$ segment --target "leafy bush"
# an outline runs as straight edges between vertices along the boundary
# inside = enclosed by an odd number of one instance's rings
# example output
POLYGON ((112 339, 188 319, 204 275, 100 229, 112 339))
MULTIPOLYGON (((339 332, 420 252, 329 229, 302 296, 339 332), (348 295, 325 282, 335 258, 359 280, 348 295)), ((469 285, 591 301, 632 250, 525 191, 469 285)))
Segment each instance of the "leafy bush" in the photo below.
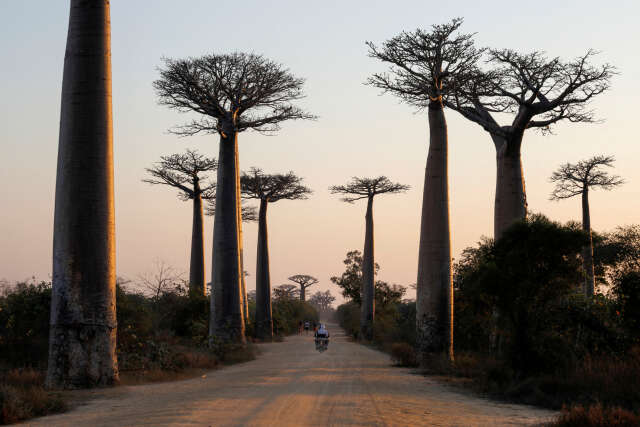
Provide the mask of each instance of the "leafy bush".
POLYGON ((405 366, 412 367, 417 366, 417 358, 414 346, 411 345, 405 342, 400 342, 398 343, 393 343, 390 350, 391 356, 393 361, 399 366, 405 366))
POLYGON ((0 379, 0 424, 8 424, 35 417, 53 413, 62 412, 68 407, 59 394, 47 391, 43 388, 44 378, 43 373, 32 369, 25 369, 19 370, 15 369, 7 372, 0 379))
POLYGON ((548 424, 549 427, 555 426, 560 427, 608 427, 612 426, 627 427, 632 427, 640 425, 640 416, 632 412, 619 407, 605 407, 599 403, 585 408, 580 405, 571 406, 570 408, 564 408, 560 416, 553 422, 548 424))

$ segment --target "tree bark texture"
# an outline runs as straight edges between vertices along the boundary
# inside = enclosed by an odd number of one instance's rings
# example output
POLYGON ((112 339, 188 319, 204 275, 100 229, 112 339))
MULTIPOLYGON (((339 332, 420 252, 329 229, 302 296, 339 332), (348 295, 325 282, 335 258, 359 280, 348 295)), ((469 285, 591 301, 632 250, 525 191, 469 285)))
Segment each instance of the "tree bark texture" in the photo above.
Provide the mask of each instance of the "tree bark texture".
POLYGON ((585 273, 585 278, 584 291, 586 296, 593 296, 595 292, 595 279, 593 259, 593 243, 590 222, 590 214, 588 194, 588 188, 585 184, 582 194, 582 226, 585 233, 587 233, 589 242, 587 246, 583 247, 582 253, 583 261, 583 266, 585 273))
POLYGON ((237 132, 230 131, 221 133, 220 140, 219 163, 217 174, 216 207, 214 225, 212 264, 212 289, 210 327, 210 342, 230 342, 245 343, 245 327, 243 311, 242 285, 241 280, 242 276, 240 254, 241 247, 240 240, 240 224, 241 220, 239 210, 240 197, 238 187, 238 169, 237 132))
POLYGON ((373 330, 375 311, 374 265, 374 233, 373 214, 372 210, 373 206, 373 196, 369 196, 365 218, 366 225, 364 249, 363 253, 361 303, 361 315, 360 324, 361 334, 364 340, 373 340, 373 330))
POLYGON ((190 265, 189 284, 189 292, 195 295, 205 295, 205 271, 204 248, 203 214, 201 194, 195 193, 193 200, 193 217, 192 228, 191 251, 190 265))
POLYGON ((63 75, 54 218, 53 267, 48 368, 46 382, 48 388, 75 388, 112 385, 118 381, 116 350, 115 249, 111 83, 110 26, 109 1, 71 0, 69 24, 63 75))
POLYGON ((521 148, 522 135, 517 134, 507 139, 493 136, 496 149, 496 163, 497 167, 496 178, 496 186, 494 220, 494 239, 499 239, 502 235, 513 223, 526 218, 527 214, 527 206, 525 184, 521 159, 521 148))
POLYGON ((236 159, 236 186, 238 203, 237 204, 239 223, 238 221, 239 236, 238 240, 239 244, 240 260, 240 269, 241 285, 240 292, 242 315, 244 320, 245 328, 249 321, 248 301, 247 299, 245 273, 244 267, 243 244, 242 214, 241 197, 240 170, 239 159, 238 144, 235 145, 236 159))
POLYGON ((306 289, 304 285, 300 285, 300 300, 302 301, 306 301, 306 289))
POLYGON ((418 266, 417 291, 417 344, 421 363, 426 364, 430 354, 446 352, 451 360, 453 357, 453 290, 452 283, 450 237, 448 182, 448 153, 447 128, 442 103, 433 100, 429 106, 428 115, 429 119, 430 139, 424 186, 418 266))
POLYGON ((269 262, 268 236, 267 225, 267 214, 268 200, 261 200, 259 212, 259 217, 257 251, 256 284, 256 312, 255 325, 256 336, 261 339, 271 339, 273 335, 271 293, 269 262))

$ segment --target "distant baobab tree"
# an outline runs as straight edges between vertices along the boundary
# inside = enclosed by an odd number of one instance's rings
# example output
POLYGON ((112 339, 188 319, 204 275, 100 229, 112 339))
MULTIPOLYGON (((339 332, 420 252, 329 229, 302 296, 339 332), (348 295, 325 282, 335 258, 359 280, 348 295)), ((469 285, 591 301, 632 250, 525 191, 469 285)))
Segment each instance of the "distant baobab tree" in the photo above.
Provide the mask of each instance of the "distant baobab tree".
POLYGON ((417 331, 419 356, 422 364, 426 364, 429 354, 447 351, 449 359, 453 360, 453 289, 451 259, 451 239, 449 209, 448 174, 448 140, 446 119, 444 111, 445 101, 458 86, 463 85, 470 79, 483 50, 474 48, 473 34, 458 34, 463 19, 455 19, 447 24, 433 26, 431 31, 417 30, 413 32, 405 32, 387 41, 379 49, 372 43, 368 43, 370 56, 389 64, 391 73, 376 74, 369 79, 369 84, 395 95, 408 104, 421 110, 427 108, 430 138, 423 193, 417 280, 417 331))
POLYGON ((290 300, 299 299, 299 291, 298 286, 290 284, 283 284, 278 286, 273 289, 273 299, 288 299, 290 300))
POLYGON ((551 127, 558 122, 595 123, 594 113, 587 107, 593 98, 610 88, 610 80, 616 71, 610 64, 596 66, 590 63, 597 52, 590 50, 576 60, 564 61, 557 57, 549 59, 541 50, 525 54, 508 49, 489 49, 488 54, 488 63, 492 68, 485 72, 477 71, 475 77, 458 86, 455 95, 446 98, 444 103, 466 118, 478 124, 490 134, 496 150, 497 171, 494 222, 494 236, 497 240, 513 222, 526 218, 527 206, 524 175, 522 170, 521 151, 525 130, 537 129, 544 133, 551 133, 551 127), (494 113, 510 113, 514 116, 510 125, 500 125, 494 113))
POLYGON ((319 283, 318 279, 314 277, 309 275, 299 274, 300 275, 295 275, 288 278, 288 280, 298 284, 300 289, 299 290, 299 294, 301 302, 306 300, 306 289, 311 286, 315 284, 319 283))
MULTIPOLYGON (((246 288, 246 275, 248 274, 244 269, 244 258, 242 244, 240 250, 240 264, 244 274, 241 275, 241 293, 243 316, 245 320, 245 324, 247 324, 249 320, 248 302, 246 288)), ((257 208, 252 206, 247 206, 241 205, 241 222, 253 222, 257 221, 257 208)), ((207 200, 207 205, 205 209, 205 214, 208 216, 215 216, 215 197, 214 197, 207 200)), ((242 240, 242 234, 240 234, 240 240, 242 240)), ((243 233, 241 229, 239 233, 243 233)))
POLYGON ((111 385, 119 381, 116 355, 115 232, 113 182, 113 156, 110 5, 108 0, 83 1, 71 0, 62 85, 59 141, 56 182, 53 242, 53 264, 48 367, 46 382, 48 388, 78 388, 111 385))
POLYGON ((161 156, 161 160, 152 167, 145 170, 153 177, 144 179, 143 182, 155 185, 167 185, 179 190, 179 198, 184 201, 193 200, 193 210, 189 281, 189 292, 195 295, 205 295, 205 272, 204 249, 203 214, 202 200, 212 199, 215 195, 215 182, 205 183, 207 172, 216 170, 217 164, 216 159, 208 158, 197 152, 187 149, 185 154, 175 154, 168 156, 161 156))
POLYGON ((333 303, 336 299, 329 290, 324 292, 318 291, 311 296, 309 300, 309 303, 317 307, 318 311, 325 313, 330 310, 333 303))
POLYGON ((283 200, 297 200, 306 199, 312 191, 302 184, 302 179, 291 172, 284 174, 265 174, 261 169, 253 168, 247 173, 243 173, 241 177, 241 189, 242 197, 248 199, 256 199, 260 202, 258 220, 256 280, 256 304, 255 331, 256 337, 263 339, 271 339, 273 335, 273 328, 271 304, 271 291, 268 242, 267 219, 267 210, 269 203, 274 203, 283 200))
POLYGON ((211 315, 210 320, 210 343, 216 337, 221 341, 245 343, 245 326, 242 307, 241 284, 243 271, 240 260, 241 244, 240 179, 237 137, 239 133, 250 129, 264 133, 275 133, 283 121, 301 119, 313 119, 311 115, 296 107, 293 102, 303 98, 303 79, 295 77, 287 68, 260 55, 237 53, 227 54, 210 54, 198 58, 178 59, 164 59, 164 65, 160 70, 160 78, 153 83, 160 103, 181 112, 196 112, 202 117, 172 130, 175 134, 186 136, 202 133, 216 134, 220 136, 213 246, 211 315))
POLYGON ((595 292, 595 279, 593 259, 593 245, 590 216, 589 201, 589 190, 599 188, 606 190, 611 190, 623 184, 624 180, 620 176, 610 175, 600 168, 605 167, 613 167, 614 157, 599 155, 575 164, 567 163, 562 165, 552 174, 550 181, 557 184, 551 195, 550 199, 556 201, 570 198, 580 195, 582 199, 582 229, 588 234, 589 244, 583 248, 582 254, 585 277, 584 291, 586 295, 593 296, 595 292))
POLYGON ((375 307, 374 236, 373 205, 374 197, 381 194, 406 192, 410 187, 409 186, 391 182, 386 176, 380 176, 375 178, 365 178, 353 177, 351 181, 345 185, 331 186, 329 189, 332 194, 342 194, 346 196, 341 199, 349 203, 353 203, 358 200, 367 199, 367 205, 365 219, 366 223, 362 270, 362 283, 361 318, 360 323, 361 333, 365 340, 373 339, 373 326, 375 314, 375 307))

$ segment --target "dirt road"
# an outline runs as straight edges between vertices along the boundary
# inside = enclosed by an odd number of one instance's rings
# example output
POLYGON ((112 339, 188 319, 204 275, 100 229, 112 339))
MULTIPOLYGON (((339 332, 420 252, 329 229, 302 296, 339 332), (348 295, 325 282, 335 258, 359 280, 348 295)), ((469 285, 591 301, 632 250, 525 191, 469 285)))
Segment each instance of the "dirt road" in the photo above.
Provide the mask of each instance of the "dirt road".
POLYGON ((240 425, 263 426, 344 425, 385 426, 479 426, 526 425, 541 423, 553 416, 551 412, 530 407, 493 402, 460 392, 422 376, 411 374, 410 370, 392 367, 387 355, 348 341, 335 327, 328 351, 320 353, 315 350, 311 336, 289 337, 285 342, 260 345, 262 353, 257 360, 211 372, 206 377, 177 382, 118 388, 97 392, 99 397, 67 413, 32 420, 26 424, 46 426, 184 426, 236 426, 240 425))

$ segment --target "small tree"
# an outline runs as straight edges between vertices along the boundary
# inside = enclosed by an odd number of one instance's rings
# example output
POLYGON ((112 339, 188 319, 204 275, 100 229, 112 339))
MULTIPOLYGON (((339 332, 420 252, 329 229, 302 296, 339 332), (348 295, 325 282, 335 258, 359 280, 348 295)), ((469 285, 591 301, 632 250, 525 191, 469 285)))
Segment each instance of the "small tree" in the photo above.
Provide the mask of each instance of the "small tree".
POLYGON ((354 177, 347 185, 330 187, 331 194, 342 194, 347 195, 341 199, 349 204, 361 199, 367 199, 367 206, 365 218, 366 224, 364 250, 362 269, 362 293, 361 316, 361 334, 367 340, 371 340, 373 336, 373 326, 375 314, 374 245, 374 231, 372 210, 374 197, 381 194, 406 192, 410 187, 409 186, 391 182, 386 176, 380 176, 376 178, 362 178, 354 177))
POLYGON ((527 208, 525 185, 521 159, 521 149, 525 131, 538 128, 543 134, 551 133, 551 126, 562 121, 576 123, 592 123, 596 121, 588 105, 593 98, 609 89, 610 80, 615 73, 615 68, 608 64, 597 66, 590 63, 597 52, 590 50, 576 60, 564 61, 559 58, 548 58, 540 51, 524 54, 508 49, 490 49, 486 60, 492 68, 484 72, 476 71, 473 78, 465 80, 464 85, 457 85, 454 93, 445 99, 445 104, 458 112, 466 118, 478 124, 489 133, 495 146, 497 167, 494 221, 494 238, 499 239, 504 231, 514 222, 526 218, 527 208), (498 123, 494 113, 510 113, 514 116, 510 124, 505 126, 498 123))
POLYGON ((300 275, 295 275, 288 278, 288 280, 298 284, 300 288, 299 291, 300 300, 305 302, 306 298, 306 289, 311 286, 320 282, 314 277, 309 275, 299 274, 300 275))
POLYGON ((160 103, 182 112, 195 112, 202 117, 172 131, 181 135, 194 135, 200 133, 218 134, 220 138, 220 148, 216 195, 216 211, 214 223, 210 341, 216 336, 223 341, 245 342, 243 307, 241 292, 242 274, 241 255, 241 235, 240 180, 237 135, 247 129, 270 134, 277 131, 282 121, 314 118, 292 104, 303 97, 302 87, 305 80, 293 76, 284 66, 255 54, 233 53, 229 54, 214 54, 181 60, 165 59, 159 78, 154 84, 160 103))
POLYGON ((281 200, 297 200, 306 199, 311 192, 309 188, 302 185, 302 179, 291 172, 287 174, 264 174, 259 168, 252 168, 249 173, 243 173, 241 180, 241 191, 244 198, 251 199, 256 199, 260 201, 258 220, 259 225, 258 232, 256 278, 256 307, 255 332, 257 337, 263 339, 271 339, 273 335, 273 328, 271 304, 271 293, 267 222, 267 208, 269 203, 274 203, 281 200))
POLYGON ((288 299, 290 300, 299 299, 299 291, 298 286, 289 284, 283 284, 273 289, 273 299, 288 299))
POLYGON ((325 313, 330 310, 333 303, 336 299, 328 289, 327 291, 323 292, 319 291, 313 294, 309 299, 309 303, 316 307, 319 312, 325 313))
POLYGON ((589 203, 589 190, 599 188, 610 190, 624 184, 623 179, 618 176, 606 174, 600 167, 613 167, 614 157, 600 155, 574 164, 568 163, 560 166, 558 170, 553 173, 549 181, 557 184, 551 195, 550 199, 556 201, 562 200, 581 195, 582 199, 582 229, 588 234, 589 242, 583 249, 582 253, 585 276, 584 291, 586 295, 593 296, 595 291, 595 279, 593 257, 593 240, 592 236, 589 203))
MULTIPOLYGON (((358 250, 353 250, 348 252, 343 262, 346 266, 345 270, 340 277, 336 276, 331 277, 330 280, 340 288, 343 296, 344 297, 352 301, 358 305, 362 304, 361 294, 362 286, 362 274, 363 270, 362 266, 363 262, 362 253, 358 250)), ((380 268, 378 263, 374 263, 374 277, 378 272, 380 268)))
POLYGON ((216 160, 207 158, 195 151, 187 149, 185 154, 175 154, 168 156, 161 156, 161 160, 152 167, 145 170, 154 178, 143 179, 144 182, 154 185, 167 185, 179 190, 179 198, 184 201, 193 200, 193 209, 192 230, 189 278, 189 292, 201 295, 205 295, 205 271, 204 248, 203 213, 202 199, 212 199, 215 195, 215 183, 204 184, 207 172, 216 170, 217 166, 216 160))

